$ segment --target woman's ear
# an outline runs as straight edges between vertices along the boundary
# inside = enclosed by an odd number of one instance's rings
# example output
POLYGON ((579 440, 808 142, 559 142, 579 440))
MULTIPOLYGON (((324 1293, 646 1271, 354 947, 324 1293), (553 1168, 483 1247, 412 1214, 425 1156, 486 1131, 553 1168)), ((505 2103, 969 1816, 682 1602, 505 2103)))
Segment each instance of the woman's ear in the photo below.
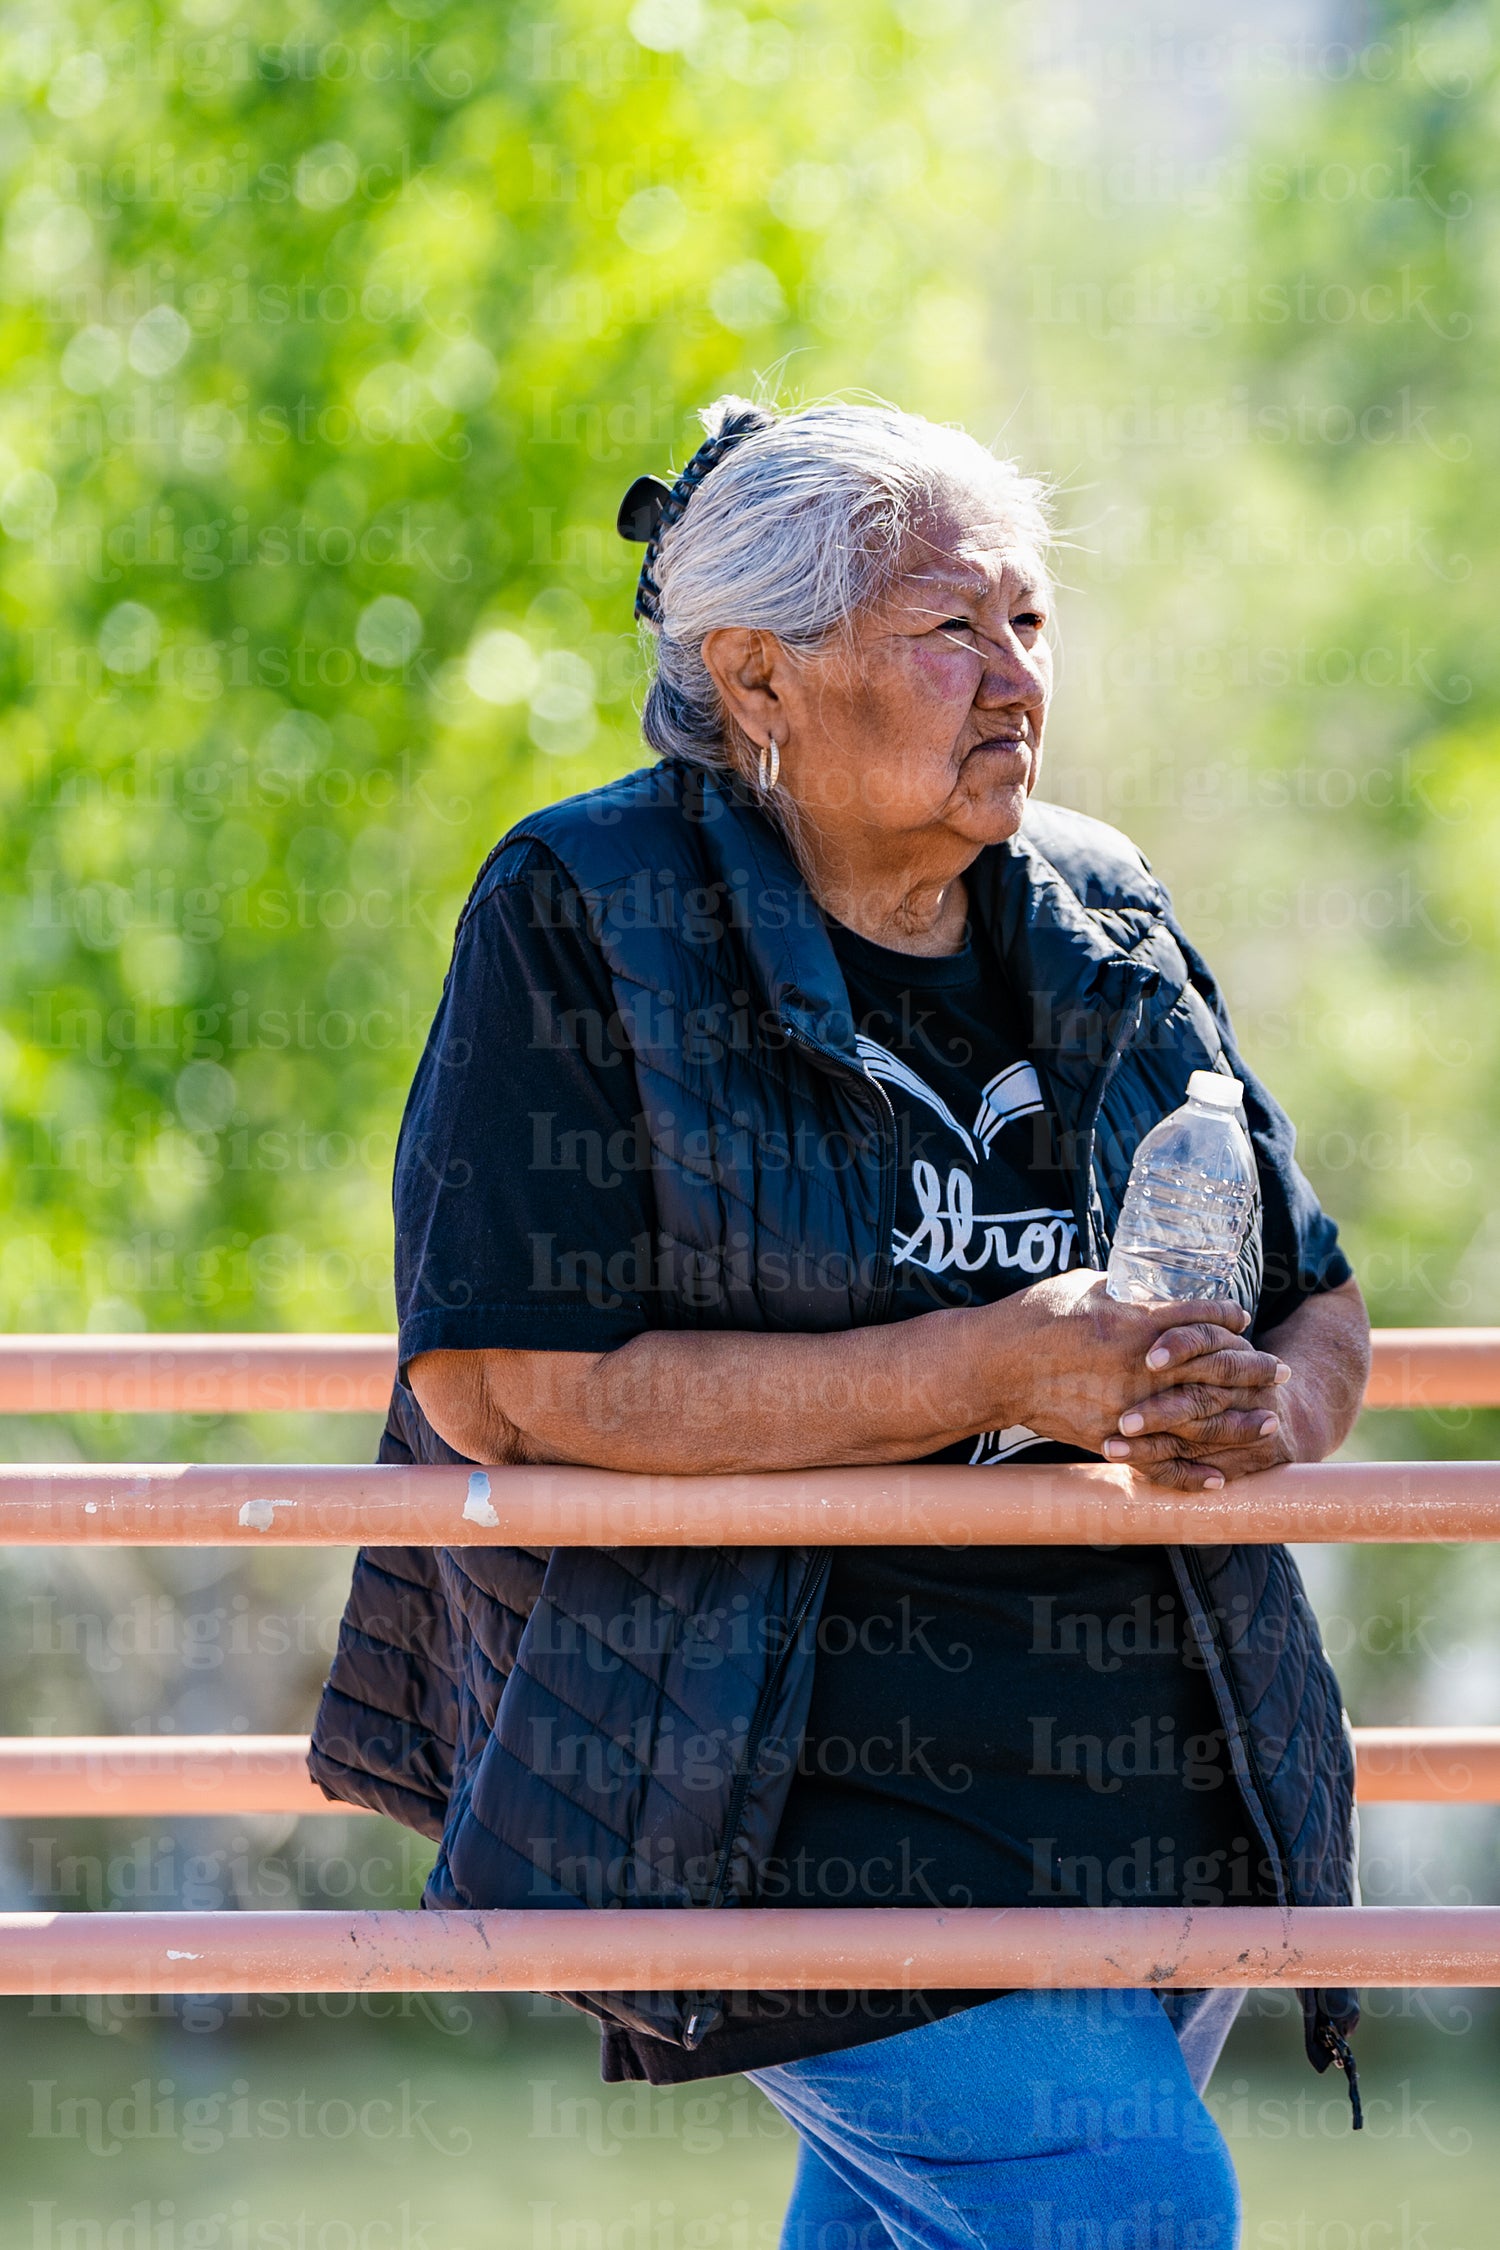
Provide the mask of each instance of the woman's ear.
POLYGON ((783 706, 777 685, 785 666, 785 656, 775 636, 754 628, 719 628, 704 636, 700 653, 728 715, 753 743, 764 743, 772 734, 780 735, 783 706))

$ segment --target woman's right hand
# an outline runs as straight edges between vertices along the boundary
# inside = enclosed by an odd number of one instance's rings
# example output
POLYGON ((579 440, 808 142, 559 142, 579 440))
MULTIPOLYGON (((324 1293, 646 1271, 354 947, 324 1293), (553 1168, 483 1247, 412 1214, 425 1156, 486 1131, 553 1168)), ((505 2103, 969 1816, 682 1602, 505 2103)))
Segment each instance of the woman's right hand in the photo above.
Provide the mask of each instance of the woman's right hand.
MULTIPOLYGON (((1231 1302, 1126 1304, 1108 1296, 1103 1273, 1077 1268, 1033 1285, 973 1315, 989 1323, 998 1426, 1020 1423, 1053 1440, 1103 1454, 1129 1409, 1169 1388, 1193 1387, 1196 1427, 1183 1438, 1186 1453, 1201 1426, 1205 1446, 1246 1444, 1266 1427, 1270 1397, 1287 1375, 1277 1357, 1257 1350, 1244 1339, 1250 1317, 1231 1302), (1172 1363, 1162 1370, 1148 1366, 1148 1354, 1170 1330, 1173 1336, 1172 1363)), ((1181 1488, 1215 1488, 1225 1482, 1221 1469, 1173 1461, 1171 1482, 1181 1488)))

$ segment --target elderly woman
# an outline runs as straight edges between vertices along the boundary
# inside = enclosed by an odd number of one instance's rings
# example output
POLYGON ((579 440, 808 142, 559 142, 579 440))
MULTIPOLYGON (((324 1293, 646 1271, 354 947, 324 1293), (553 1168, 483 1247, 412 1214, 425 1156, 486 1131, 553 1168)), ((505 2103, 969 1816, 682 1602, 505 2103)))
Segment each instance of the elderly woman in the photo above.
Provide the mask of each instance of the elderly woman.
MULTIPOLYGON (((1349 1430, 1363 1390, 1368 1330, 1358 1289, 1294 1157, 1291 1125, 1241 1061, 1216 987, 1139 852, 1117 831, 1035 799, 1052 673, 1040 490, 966 436, 889 409, 826 404, 785 415, 723 399, 675 486, 633 486, 620 527, 649 541, 637 604, 655 647, 643 728, 659 764, 525 820, 489 856, 460 919, 450 975, 406 1113, 395 1180, 401 1369, 382 1458, 721 1473, 844 1464, 1117 1461, 1184 1492, 1331 1451, 1349 1430), (1101 1277, 1135 1147, 1202 1068, 1242 1079, 1263 1204, 1232 1303, 1130 1305, 1109 1298, 1101 1277)), ((1338 1694, 1293 1562, 1281 1548, 936 1548, 383 1551, 362 1556, 311 1760, 328 1793, 383 1808, 441 1841, 427 1899, 451 1906, 1344 1904, 1352 1897, 1351 1762, 1338 1694)), ((1199 2096, 1233 2013, 1234 1995, 929 1991, 570 1995, 602 2020, 605 2076, 666 2082, 747 2070, 802 2136, 787 2242, 1229 2249, 1236 2227, 1233 2169, 1199 2096)), ((1351 1994, 1304 1994, 1309 2054, 1350 2070, 1351 1994)))

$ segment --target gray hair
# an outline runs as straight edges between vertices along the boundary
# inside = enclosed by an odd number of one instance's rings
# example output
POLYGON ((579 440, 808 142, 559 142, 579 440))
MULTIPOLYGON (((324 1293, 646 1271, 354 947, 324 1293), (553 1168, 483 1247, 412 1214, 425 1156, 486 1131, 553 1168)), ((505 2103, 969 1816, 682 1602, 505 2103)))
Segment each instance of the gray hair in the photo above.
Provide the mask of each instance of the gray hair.
POLYGON ((1047 488, 961 430, 883 405, 821 403, 784 413, 727 395, 700 413, 707 435, 716 437, 731 417, 755 417, 752 427, 716 465, 662 539, 653 565, 660 613, 649 629, 654 671, 641 716, 645 739, 659 754, 753 779, 753 759, 730 727, 700 649, 706 634, 727 626, 766 630, 795 653, 811 655, 847 631, 857 613, 879 599, 900 568, 910 534, 935 505, 954 497, 980 498, 1040 552, 1048 543, 1047 488))

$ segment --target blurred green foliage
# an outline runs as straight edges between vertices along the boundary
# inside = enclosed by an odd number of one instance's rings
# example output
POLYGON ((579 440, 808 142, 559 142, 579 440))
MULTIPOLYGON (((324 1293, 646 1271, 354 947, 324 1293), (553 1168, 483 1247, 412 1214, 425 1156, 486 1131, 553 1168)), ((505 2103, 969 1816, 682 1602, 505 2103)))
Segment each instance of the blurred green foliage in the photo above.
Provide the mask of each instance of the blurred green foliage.
POLYGON ((1386 1319, 1471 1320, 1500 1310, 1500 1228, 1487 1185, 1495 1097, 1496 658, 1485 615, 1495 417, 1483 341, 1494 329, 1492 53, 1485 12, 1396 10, 1364 47, 1246 50, 1190 128, 1136 144, 1105 47, 1051 60, 1023 13, 944 0, 783 1, 751 15, 698 0, 497 8, 437 0, 289 14, 270 0, 41 7, 16 8, 4 50, 6 207, 0 474, 6 1210, 0 1302, 11 1326, 372 1326, 389 1321, 387 1178, 401 1097, 438 989, 455 911, 486 847, 519 810, 634 763, 640 659, 627 625, 635 558, 611 530, 622 485, 685 455, 698 402, 767 379, 789 397, 860 387, 977 428, 1058 477, 1067 546, 1053 788, 1133 829, 1173 878, 1186 919, 1226 974, 1250 1048, 1304 1123, 1304 1150, 1386 1319))
POLYGON ((8 1052, 6 1315, 15 1326, 373 1326, 389 1319, 387 1184, 400 1101, 436 997, 456 909, 489 842, 525 807, 636 763, 633 558, 612 531, 623 484, 692 447, 692 406, 783 358, 815 389, 878 368, 887 389, 915 388, 904 343, 882 357, 924 275, 949 263, 932 223, 948 160, 908 111, 924 70, 922 43, 883 5, 705 22, 691 61, 676 50, 698 16, 667 0, 637 10, 638 38, 588 0, 554 14, 471 6, 237 15, 202 0, 190 9, 31 10, 10 52, 3 505, 8 1052))

